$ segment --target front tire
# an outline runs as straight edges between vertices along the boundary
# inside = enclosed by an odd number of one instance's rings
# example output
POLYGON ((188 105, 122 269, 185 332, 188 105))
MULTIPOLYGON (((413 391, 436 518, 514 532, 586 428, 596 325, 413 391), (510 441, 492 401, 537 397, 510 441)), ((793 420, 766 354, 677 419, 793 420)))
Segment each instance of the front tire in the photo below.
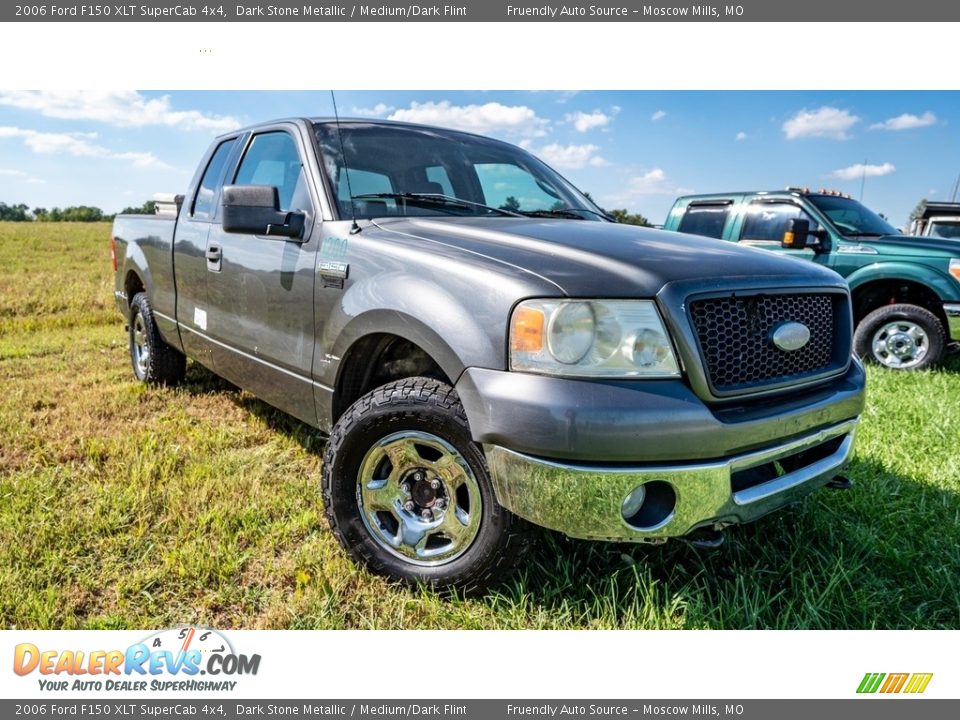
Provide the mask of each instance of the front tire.
POLYGON ((453 388, 432 378, 416 377, 384 385, 359 399, 334 425, 324 456, 322 480, 326 514, 335 535, 353 559, 375 573, 412 585, 423 584, 442 590, 454 590, 469 594, 481 593, 505 579, 517 567, 529 544, 529 526, 497 503, 482 449, 472 440, 464 410, 453 388))
POLYGON ((131 300, 128 332, 129 336, 129 350, 134 374, 138 380, 148 384, 171 386, 178 385, 184 380, 186 371, 186 359, 184 355, 166 343, 159 334, 154 318, 151 304, 145 293, 139 292, 131 300))
POLYGON ((868 314, 858 325, 854 337, 854 349, 860 357, 888 368, 902 370, 917 370, 927 368, 939 362, 946 346, 946 334, 942 323, 931 311, 915 305, 902 303, 883 306, 868 314))

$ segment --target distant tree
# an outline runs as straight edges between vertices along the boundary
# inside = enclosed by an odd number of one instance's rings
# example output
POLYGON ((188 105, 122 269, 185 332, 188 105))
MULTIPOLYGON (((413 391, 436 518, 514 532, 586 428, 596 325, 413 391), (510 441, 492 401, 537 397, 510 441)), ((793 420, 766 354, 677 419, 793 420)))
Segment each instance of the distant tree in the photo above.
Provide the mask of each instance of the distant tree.
POLYGON ((133 206, 127 207, 120 211, 120 214, 142 214, 151 215, 155 214, 156 202, 152 200, 148 200, 143 205, 135 207, 133 206))
POLYGON ((37 207, 32 210, 32 213, 35 221, 46 221, 48 214, 47 208, 37 207))
POLYGON ((98 222, 113 219, 112 215, 105 214, 100 208, 92 206, 71 206, 64 208, 54 207, 50 209, 36 207, 33 211, 33 218, 40 222, 98 222))
POLYGON ((913 210, 910 215, 910 219, 913 220, 920 218, 925 212, 927 203, 927 199, 923 198, 916 206, 913 210))
POLYGON ((500 207, 502 209, 511 211, 515 212, 520 210, 520 204, 518 200, 515 196, 508 196, 500 207))
POLYGON ((641 214, 637 213, 631 213, 624 209, 613 209, 605 212, 611 217, 619 223, 649 227, 652 225, 647 218, 641 214))
POLYGON ((19 222, 30 221, 31 217, 29 213, 29 207, 25 204, 21 203, 14 205, 8 205, 0 201, 0 220, 12 221, 19 222))

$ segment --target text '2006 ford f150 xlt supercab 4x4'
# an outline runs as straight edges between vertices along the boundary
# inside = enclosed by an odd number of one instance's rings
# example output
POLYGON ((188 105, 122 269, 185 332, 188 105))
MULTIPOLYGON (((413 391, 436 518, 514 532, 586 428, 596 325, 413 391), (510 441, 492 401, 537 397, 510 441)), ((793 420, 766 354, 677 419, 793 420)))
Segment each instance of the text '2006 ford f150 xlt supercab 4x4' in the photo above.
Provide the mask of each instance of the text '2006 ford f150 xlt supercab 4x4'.
POLYGON ((864 398, 864 371, 851 352, 852 324, 849 290, 835 272, 773 253, 611 222, 588 198, 531 154, 503 142, 451 130, 387 122, 294 119, 259 125, 222 136, 210 147, 177 210, 170 217, 119 216, 113 230, 116 299, 128 323, 133 371, 143 381, 170 385, 183 380, 186 356, 329 435, 320 479, 327 517, 337 538, 353 558, 389 578, 478 592, 518 564, 532 523, 578 538, 655 543, 684 535, 711 543, 726 526, 759 518, 834 480, 849 456, 864 398))

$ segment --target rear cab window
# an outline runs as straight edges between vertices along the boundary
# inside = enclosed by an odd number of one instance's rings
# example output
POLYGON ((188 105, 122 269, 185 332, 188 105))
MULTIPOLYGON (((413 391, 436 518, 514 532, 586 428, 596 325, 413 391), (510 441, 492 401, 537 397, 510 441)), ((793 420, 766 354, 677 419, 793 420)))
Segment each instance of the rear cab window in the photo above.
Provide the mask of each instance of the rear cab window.
POLYGON ((229 156, 236 142, 236 138, 231 138, 220 143, 208 163, 198 187, 191 211, 192 218, 196 220, 207 220, 215 215, 215 198, 223 176, 229 156))
POLYGON ((732 201, 691 202, 687 207, 679 223, 677 230, 683 233, 694 234, 717 239, 722 239, 732 205, 732 201))

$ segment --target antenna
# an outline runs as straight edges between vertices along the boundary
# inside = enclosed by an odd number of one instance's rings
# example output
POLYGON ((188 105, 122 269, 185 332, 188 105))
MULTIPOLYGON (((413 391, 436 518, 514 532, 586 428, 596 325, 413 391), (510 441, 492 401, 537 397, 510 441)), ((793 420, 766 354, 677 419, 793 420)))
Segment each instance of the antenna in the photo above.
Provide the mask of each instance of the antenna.
POLYGON ((860 189, 860 194, 859 201, 862 202, 864 193, 865 182, 867 170, 867 159, 865 158, 862 168, 861 184, 860 189))
POLYGON ((350 230, 350 234, 355 234, 361 232, 361 227, 357 224, 354 198, 350 179, 350 175, 346 160, 339 117, 334 91, 332 89, 330 92, 333 105, 338 141, 340 149, 342 161, 350 199, 351 218, 352 222, 350 230))

